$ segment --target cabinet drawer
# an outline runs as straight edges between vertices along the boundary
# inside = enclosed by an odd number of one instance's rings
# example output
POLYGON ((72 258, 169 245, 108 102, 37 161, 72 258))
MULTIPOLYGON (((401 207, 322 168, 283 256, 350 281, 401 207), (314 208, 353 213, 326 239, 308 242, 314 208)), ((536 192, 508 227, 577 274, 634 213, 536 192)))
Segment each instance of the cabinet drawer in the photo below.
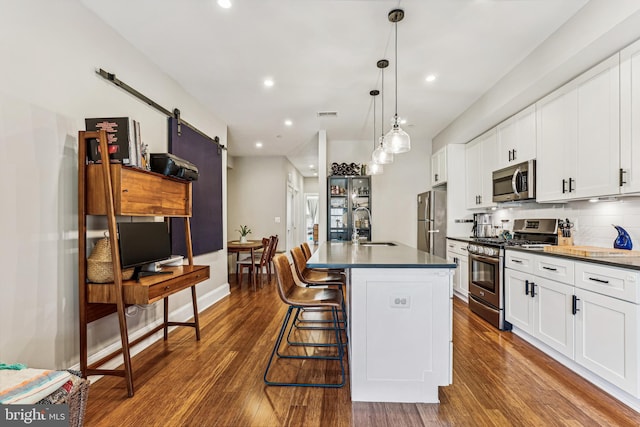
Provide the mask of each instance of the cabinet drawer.
POLYGON ((640 293, 638 289, 640 285, 640 272, 617 268, 604 266, 591 263, 575 262, 575 285, 580 288, 634 303, 640 304, 640 293))
POLYGON ((533 274, 571 285, 574 285, 574 261, 548 256, 535 256, 534 261, 534 267, 533 274))
POLYGON ((467 242, 463 242, 449 239, 447 241, 447 251, 449 251, 458 255, 467 256, 468 254, 467 248, 468 244, 467 242))
POLYGON ((149 303, 152 303, 172 294, 201 282, 209 278, 209 268, 205 270, 195 271, 182 275, 174 280, 159 283, 149 286, 149 303))
MULTIPOLYGON (((137 168, 125 167, 115 164, 111 166, 112 184, 114 196, 115 215, 134 216, 191 216, 191 182, 171 178, 137 168)), ((94 215, 105 215, 107 211, 104 193, 103 172, 102 165, 94 164, 87 166, 86 198, 87 214, 94 215)))
POLYGON ((517 251, 507 250, 505 256, 505 267, 518 271, 531 273, 533 270, 533 261, 535 256, 532 254, 517 251))

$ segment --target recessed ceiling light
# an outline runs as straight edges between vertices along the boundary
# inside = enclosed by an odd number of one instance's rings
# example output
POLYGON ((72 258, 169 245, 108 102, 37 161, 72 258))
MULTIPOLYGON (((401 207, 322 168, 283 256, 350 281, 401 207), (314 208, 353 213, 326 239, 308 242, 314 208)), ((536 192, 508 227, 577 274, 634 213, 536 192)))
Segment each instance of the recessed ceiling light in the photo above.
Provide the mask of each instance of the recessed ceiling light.
POLYGON ((310 165, 309 166, 310 169, 314 169, 316 167, 312 164, 310 165))
POLYGON ((318 173, 316 172, 312 174, 315 176, 318 176, 318 173))
POLYGON ((264 80, 264 86, 267 87, 273 87, 274 85, 274 80, 270 78, 268 78, 264 80))
POLYGON ((256 142, 255 145, 256 148, 261 148, 263 147, 263 143, 261 142, 256 142))
POLYGON ((293 122, 289 119, 288 119, 284 121, 284 124, 287 126, 292 126, 293 122))
POLYGON ((231 8, 232 5, 231 0, 217 0, 217 4, 221 7, 226 9, 231 8))
POLYGON ((435 81, 437 77, 435 76, 437 75, 432 74, 428 75, 425 79, 427 82, 431 82, 435 81))

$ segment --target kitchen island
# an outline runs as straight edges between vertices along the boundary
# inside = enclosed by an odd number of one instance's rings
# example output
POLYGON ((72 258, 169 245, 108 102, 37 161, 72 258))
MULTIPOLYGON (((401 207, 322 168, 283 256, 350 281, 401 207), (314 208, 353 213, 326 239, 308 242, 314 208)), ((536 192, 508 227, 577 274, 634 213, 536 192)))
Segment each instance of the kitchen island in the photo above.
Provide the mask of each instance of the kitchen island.
POLYGON ((457 266, 441 258, 398 243, 378 243, 366 242, 356 245, 344 242, 328 242, 321 245, 308 261, 307 266, 311 268, 345 268, 347 272, 347 289, 349 356, 352 401, 438 403, 438 387, 452 384, 452 270, 457 266))

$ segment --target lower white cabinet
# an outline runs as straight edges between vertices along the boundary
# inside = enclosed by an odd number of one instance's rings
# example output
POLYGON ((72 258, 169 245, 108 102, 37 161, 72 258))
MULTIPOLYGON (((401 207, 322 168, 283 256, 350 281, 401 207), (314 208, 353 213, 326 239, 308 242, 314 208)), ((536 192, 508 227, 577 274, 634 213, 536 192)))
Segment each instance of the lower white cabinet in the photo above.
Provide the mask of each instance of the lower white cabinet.
POLYGON ((505 319, 521 331, 531 336, 632 396, 640 398, 640 275, 640 271, 521 251, 507 250, 505 257, 505 319))
POLYGON ((574 320, 572 312, 573 287, 565 284, 526 273, 505 268, 505 288, 506 308, 505 319, 513 325, 528 333, 569 358, 573 358, 574 346, 574 320))
POLYGON ((467 243, 449 239, 447 241, 447 261, 454 263, 458 266, 454 271, 453 282, 453 289, 455 294, 462 299, 466 301, 468 297, 468 289, 469 279, 467 243))
POLYGON ((586 368, 632 395, 638 397, 640 393, 639 386, 640 332, 638 324, 640 317, 640 305, 577 288, 574 291, 577 299, 576 305, 575 339, 575 361, 586 368))

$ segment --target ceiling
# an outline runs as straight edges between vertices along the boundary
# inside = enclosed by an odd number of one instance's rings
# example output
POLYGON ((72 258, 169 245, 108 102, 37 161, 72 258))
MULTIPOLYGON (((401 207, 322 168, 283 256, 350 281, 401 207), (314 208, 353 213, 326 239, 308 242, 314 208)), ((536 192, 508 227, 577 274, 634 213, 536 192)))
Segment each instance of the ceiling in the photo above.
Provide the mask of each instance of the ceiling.
MULTIPOLYGON (((381 76, 376 64, 380 58, 391 62, 384 75, 384 125, 387 132, 394 109, 394 26, 387 17, 389 11, 400 6, 405 12, 405 18, 397 24, 398 42, 398 115, 408 121, 403 127, 410 135, 413 144, 426 143, 464 111, 584 5, 585 0, 231 0, 232 8, 223 9, 213 0, 81 0, 84 4, 181 85, 188 92, 228 125, 228 151, 231 156, 286 156, 304 176, 312 176, 317 168, 317 131, 325 128, 329 141, 371 140, 373 149, 373 105, 369 90, 381 88, 381 76), (337 112, 337 117, 319 118, 318 112, 337 112), (424 80, 430 73, 438 77, 433 83, 424 80), (266 77, 274 80, 273 87, 264 87, 266 77), (291 126, 284 125, 287 119, 293 121, 291 126), (258 141, 262 142, 262 148, 255 148, 258 141)), ((381 104, 378 98, 376 135, 380 136, 381 104)))

